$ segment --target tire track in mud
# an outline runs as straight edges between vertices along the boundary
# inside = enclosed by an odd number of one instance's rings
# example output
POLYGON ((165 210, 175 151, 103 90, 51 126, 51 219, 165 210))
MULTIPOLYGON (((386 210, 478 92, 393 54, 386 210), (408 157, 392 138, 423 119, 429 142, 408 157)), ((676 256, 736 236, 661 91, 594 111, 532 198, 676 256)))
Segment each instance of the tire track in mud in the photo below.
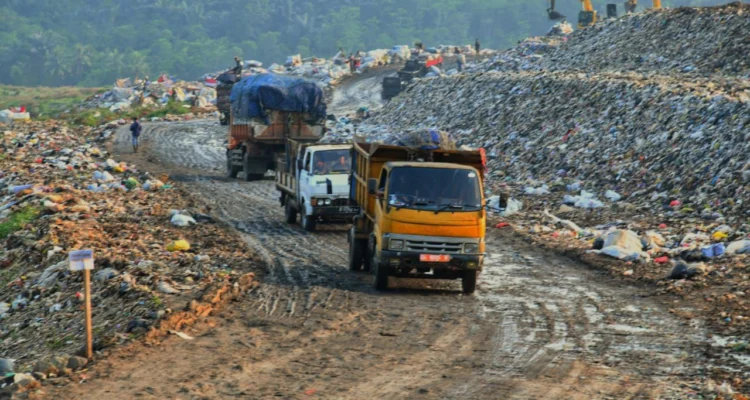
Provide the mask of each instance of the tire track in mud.
MULTIPOLYGON (((143 140, 149 156, 186 174, 185 187, 204 200, 218 217, 235 227, 266 266, 262 282, 233 312, 242 318, 266 344, 261 346, 265 360, 284 370, 282 374, 254 370, 251 376, 225 370, 226 376, 255 380, 262 394, 279 390, 287 395, 301 379, 309 379, 311 365, 326 366, 314 384, 338 398, 413 398, 561 398, 584 399, 607 398, 689 398, 675 381, 705 373, 707 337, 700 325, 689 325, 669 314, 662 306, 641 297, 636 289, 612 285, 609 280, 566 259, 534 250, 520 241, 489 235, 487 263, 476 296, 461 296, 459 283, 411 282, 395 281, 400 288, 385 294, 371 290, 371 276, 348 272, 345 227, 323 227, 320 232, 306 233, 296 225, 286 225, 272 182, 246 182, 223 179, 217 172, 223 170, 224 156, 221 145, 225 130, 212 120, 183 123, 147 125, 143 140), (336 368, 346 368, 347 374, 337 374, 336 368)), ((129 144, 126 131, 121 130, 115 143, 122 152, 129 144)), ((235 333, 244 336, 245 326, 235 333)), ((710 360, 715 365, 724 361, 710 360)))

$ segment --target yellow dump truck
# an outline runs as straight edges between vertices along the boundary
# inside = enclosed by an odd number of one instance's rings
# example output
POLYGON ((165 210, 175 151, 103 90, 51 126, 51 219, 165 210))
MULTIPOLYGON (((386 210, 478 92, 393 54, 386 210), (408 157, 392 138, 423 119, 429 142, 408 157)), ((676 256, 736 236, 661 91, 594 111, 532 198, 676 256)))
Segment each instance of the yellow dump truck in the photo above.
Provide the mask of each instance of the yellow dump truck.
POLYGON ((349 268, 355 271, 363 269, 373 271, 375 288, 379 290, 388 289, 388 276, 407 278, 461 279, 464 293, 474 293, 478 274, 482 270, 485 248, 486 208, 483 193, 483 179, 485 160, 483 151, 433 150, 421 150, 405 147, 367 143, 355 143, 352 150, 352 168, 351 201, 362 209, 349 233, 349 268))

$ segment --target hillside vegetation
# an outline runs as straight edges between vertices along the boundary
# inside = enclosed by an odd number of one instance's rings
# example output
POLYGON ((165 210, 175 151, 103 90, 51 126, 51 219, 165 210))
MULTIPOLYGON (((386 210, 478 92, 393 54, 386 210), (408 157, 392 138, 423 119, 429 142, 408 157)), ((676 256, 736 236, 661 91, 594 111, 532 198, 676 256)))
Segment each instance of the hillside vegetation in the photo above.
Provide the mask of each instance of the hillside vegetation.
MULTIPOLYGON (((444 43, 469 43, 478 37, 484 46, 496 48, 509 47, 524 36, 544 34, 551 24, 546 18, 545 1, 519 2, 508 0, 209 0, 193 1, 171 0, 6 0, 0 7, 0 83, 19 85, 76 85, 95 86, 109 84, 117 77, 155 75, 165 72, 187 79, 195 78, 206 72, 230 67, 234 55, 270 63, 281 62, 290 54, 330 56, 340 47, 352 51, 406 44, 421 40, 428 45, 444 43)), ((573 21, 580 6, 579 0, 560 1, 557 7, 573 21)), ((713 0, 681 1, 676 5, 717 3, 713 0)))

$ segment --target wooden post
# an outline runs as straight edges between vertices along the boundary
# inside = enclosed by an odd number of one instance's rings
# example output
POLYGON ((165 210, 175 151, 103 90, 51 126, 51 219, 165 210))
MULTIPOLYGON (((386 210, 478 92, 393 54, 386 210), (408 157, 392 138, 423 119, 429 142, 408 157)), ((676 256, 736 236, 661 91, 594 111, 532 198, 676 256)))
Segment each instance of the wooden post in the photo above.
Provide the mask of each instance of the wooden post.
POLYGON ((83 271, 84 275, 84 294, 85 316, 86 353, 86 357, 89 361, 93 359, 93 339, 92 316, 91 291, 91 271, 94 267, 94 259, 93 250, 77 250, 69 252, 69 269, 74 272, 83 271))
POLYGON ((92 322, 91 293, 91 283, 90 270, 86 269, 84 272, 84 282, 85 286, 84 290, 85 300, 85 312, 86 346, 86 355, 87 359, 92 360, 93 358, 93 345, 92 322))

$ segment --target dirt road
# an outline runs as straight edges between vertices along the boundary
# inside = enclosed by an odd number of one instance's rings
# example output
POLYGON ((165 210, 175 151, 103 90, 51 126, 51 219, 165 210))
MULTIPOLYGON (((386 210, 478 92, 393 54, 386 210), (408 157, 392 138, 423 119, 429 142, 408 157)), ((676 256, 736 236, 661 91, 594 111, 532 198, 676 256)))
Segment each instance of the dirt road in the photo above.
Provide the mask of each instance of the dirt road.
POLYGON ((284 223, 272 182, 243 182, 221 178, 224 130, 214 120, 148 125, 143 135, 144 149, 138 156, 129 155, 127 132, 121 129, 114 145, 121 157, 155 169, 171 171, 185 186, 212 207, 214 214, 236 227, 251 249, 265 261, 265 271, 259 271, 261 285, 208 324, 200 324, 187 332, 196 339, 171 338, 158 347, 137 346, 118 350, 91 369, 88 382, 51 390, 52 397, 91 399, 173 398, 186 399, 240 398, 441 399, 560 399, 693 398, 703 378, 714 370, 747 370, 740 360, 722 355, 700 322, 678 318, 668 311, 670 299, 650 299, 642 289, 623 286, 568 259, 535 249, 508 233, 493 230, 489 236, 488 261, 475 296, 462 296, 459 281, 444 283, 395 280, 390 284, 397 288, 384 294, 373 291, 369 274, 348 272, 346 238, 343 227, 330 227, 312 235, 284 223))

